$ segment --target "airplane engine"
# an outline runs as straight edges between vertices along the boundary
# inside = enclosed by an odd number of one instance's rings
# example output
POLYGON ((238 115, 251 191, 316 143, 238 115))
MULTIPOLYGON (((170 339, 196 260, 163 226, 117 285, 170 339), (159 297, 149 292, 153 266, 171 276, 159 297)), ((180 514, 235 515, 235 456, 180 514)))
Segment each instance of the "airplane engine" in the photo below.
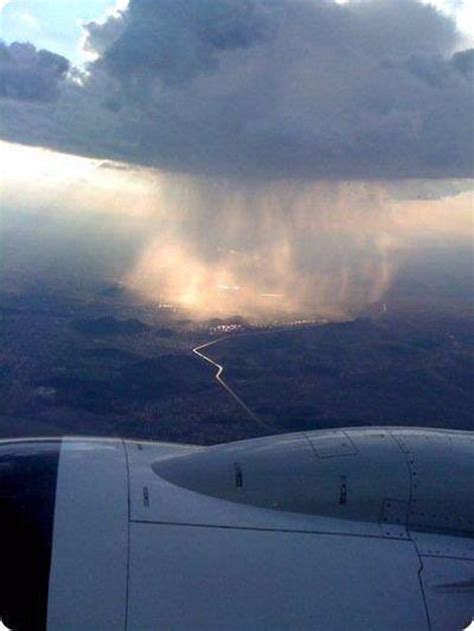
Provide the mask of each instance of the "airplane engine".
POLYGON ((59 440, 9 441, 0 444, 1 583, 0 614, 6 627, 17 629, 286 629, 462 629, 474 616, 474 437, 470 433, 400 428, 362 428, 286 434, 209 447, 119 440, 71 438, 59 440))

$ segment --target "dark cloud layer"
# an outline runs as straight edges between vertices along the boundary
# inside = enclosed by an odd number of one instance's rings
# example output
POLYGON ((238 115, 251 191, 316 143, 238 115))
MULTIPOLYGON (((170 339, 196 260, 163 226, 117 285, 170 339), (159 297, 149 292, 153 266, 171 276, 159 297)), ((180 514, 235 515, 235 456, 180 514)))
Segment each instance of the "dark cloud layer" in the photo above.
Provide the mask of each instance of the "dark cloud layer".
POLYGON ((219 64, 219 55, 224 52, 247 48, 260 40, 266 29, 265 17, 259 14, 259 6, 251 0, 163 0, 151 2, 141 1, 131 3, 126 15, 122 19, 112 18, 103 25, 90 24, 86 27, 89 33, 88 47, 102 53, 102 57, 96 65, 117 78, 123 84, 137 83, 149 85, 158 80, 165 86, 179 85, 190 81, 198 75, 217 72, 219 64))
POLYGON ((30 101, 51 101, 57 96, 59 83, 64 79, 69 69, 69 61, 63 57, 45 50, 37 50, 33 45, 24 43, 14 43, 9 46, 0 41, 0 97, 30 101))
POLYGON ((330 0, 131 0, 127 10, 101 24, 89 23, 86 47, 98 55, 82 85, 66 85, 53 113, 36 109, 22 111, 22 124, 18 124, 11 99, 26 97, 10 92, 0 94, 11 98, 0 106, 0 136, 13 140, 42 144, 112 160, 120 159, 167 169, 202 174, 265 178, 342 178, 465 177, 473 174, 472 135, 472 85, 474 50, 458 51, 460 39, 452 20, 416 0, 362 0, 340 5, 330 0))

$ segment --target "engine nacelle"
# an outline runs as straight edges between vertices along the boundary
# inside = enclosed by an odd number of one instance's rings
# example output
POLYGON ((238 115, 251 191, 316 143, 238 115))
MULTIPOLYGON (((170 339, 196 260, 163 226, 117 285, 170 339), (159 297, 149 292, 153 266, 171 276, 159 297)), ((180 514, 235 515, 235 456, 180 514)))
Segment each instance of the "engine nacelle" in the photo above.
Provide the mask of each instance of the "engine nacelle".
POLYGON ((471 433, 394 428, 364 428, 288 434, 211 447, 99 439, 12 441, 0 443, 0 529, 2 552, 0 571, 0 619, 16 631, 52 629, 198 629, 285 628, 364 629, 368 628, 444 630, 461 628, 474 614, 474 437, 471 433))
POLYGON ((403 525, 415 530, 422 529, 443 533, 474 533, 474 437, 449 432, 399 429, 390 430, 356 429, 312 432, 271 437, 214 447, 198 452, 159 461, 153 465, 153 470, 168 481, 196 492, 230 501, 263 508, 343 519, 380 523, 391 536, 396 532, 391 526, 403 525))

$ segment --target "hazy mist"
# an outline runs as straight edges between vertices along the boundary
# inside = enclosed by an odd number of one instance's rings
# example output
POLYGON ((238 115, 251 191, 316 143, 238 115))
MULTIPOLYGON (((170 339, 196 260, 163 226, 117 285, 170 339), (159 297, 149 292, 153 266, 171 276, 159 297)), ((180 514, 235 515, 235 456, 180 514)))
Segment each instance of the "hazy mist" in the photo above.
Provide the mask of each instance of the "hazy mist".
MULTIPOLYGON (((456 252, 467 254, 472 223, 472 193, 452 191, 455 184, 444 182, 451 197, 440 197, 444 186, 430 187, 430 199, 411 198, 405 183, 405 200, 393 196, 394 182, 327 182, 287 181, 261 183, 169 174, 75 158, 69 166, 55 164, 63 157, 47 152, 47 159, 42 159, 42 193, 23 187, 21 202, 12 172, 2 191, 3 284, 11 288, 25 283, 72 289, 109 283, 122 285, 133 299, 152 304, 167 302, 187 308, 197 317, 236 313, 255 318, 298 314, 307 317, 343 317, 356 314, 376 303, 382 304, 394 281, 412 261, 419 261, 419 251, 430 251, 429 270, 436 269, 437 251, 443 275, 456 268, 456 252), (446 247, 451 253, 447 264, 446 247)), ((36 150, 19 148, 19 163, 27 163, 36 150)))

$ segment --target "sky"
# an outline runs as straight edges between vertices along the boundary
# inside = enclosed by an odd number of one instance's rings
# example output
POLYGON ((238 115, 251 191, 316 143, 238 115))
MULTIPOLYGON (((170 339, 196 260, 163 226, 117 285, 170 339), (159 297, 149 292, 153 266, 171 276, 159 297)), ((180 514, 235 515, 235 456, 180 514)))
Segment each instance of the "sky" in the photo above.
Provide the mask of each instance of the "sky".
POLYGON ((129 3, 103 0, 13 0, 3 2, 0 39, 0 154, 4 165, 0 199, 5 208, 43 214, 45 226, 63 217, 62 234, 72 230, 71 215, 120 217, 115 228, 104 219, 112 243, 131 230, 135 244, 122 273, 122 281, 144 298, 160 299, 164 294, 205 310, 221 302, 242 310, 264 298, 285 304, 371 302, 383 296, 408 249, 436 234, 465 239, 472 228, 473 129, 474 17, 472 3, 455 0, 346 0, 133 0, 129 3))
POLYGON ((458 16, 462 28, 468 4, 444 1, 444 9, 450 7, 452 16, 418 0, 354 0, 344 3, 325 0, 133 0, 127 5, 85 2, 53 3, 41 0, 12 0, 3 7, 0 71, 0 138, 101 159, 117 160, 173 171, 228 177, 281 179, 286 178, 330 178, 334 179, 471 177, 472 173, 471 113, 474 49, 453 16, 458 16))
MULTIPOLYGON (((129 0, 0 0, 1 15, 0 22, 0 37, 9 43, 15 41, 30 41, 40 48, 46 48, 63 55, 69 59, 76 65, 82 64, 88 60, 88 56, 83 49, 82 25, 95 20, 104 20, 107 15, 117 10, 126 8, 129 0)), ((474 38, 474 4, 468 1, 450 0, 433 0, 432 4, 444 12, 455 17, 459 29, 474 38)), ((349 0, 339 0, 342 5, 349 0)))
MULTIPOLYGON (((28 41, 33 43, 39 48, 45 48, 65 56, 75 65, 80 65, 87 61, 88 57, 83 48, 83 25, 95 20, 101 20, 121 6, 116 0, 1 0, 0 37, 8 43, 15 41, 28 41)), ((127 2, 121 2, 124 7, 127 2)))

